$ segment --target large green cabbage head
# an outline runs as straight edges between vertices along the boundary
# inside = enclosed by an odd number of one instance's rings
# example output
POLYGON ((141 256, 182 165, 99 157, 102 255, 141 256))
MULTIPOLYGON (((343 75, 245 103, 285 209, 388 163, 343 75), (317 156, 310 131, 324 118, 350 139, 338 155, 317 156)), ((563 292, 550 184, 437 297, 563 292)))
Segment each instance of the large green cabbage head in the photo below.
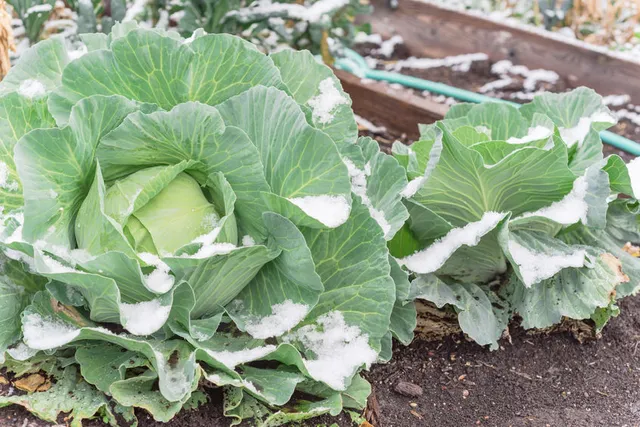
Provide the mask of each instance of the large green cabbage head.
MULTIPOLYGON (((7 350, 11 360, 65 356, 65 379, 77 365, 96 398, 67 410, 82 418, 100 410, 110 415, 113 404, 130 415, 134 405, 148 409, 157 420, 169 420, 191 397, 201 377, 227 389, 225 412, 238 420, 254 416, 282 421, 362 406, 369 388, 355 373, 389 354, 392 333, 406 343, 412 337, 413 307, 395 303, 397 294, 406 300, 409 283, 386 249, 386 244, 408 217, 398 195, 408 181, 398 161, 381 153, 371 139, 359 139, 349 99, 329 68, 318 63, 308 52, 286 51, 266 57, 250 44, 234 36, 196 34, 187 41, 174 34, 117 25, 110 35, 86 35, 87 55, 71 60, 60 39, 45 40, 26 53, 0 86, 0 158, 0 202, 4 207, 1 241, 5 260, 0 294, 3 323, 0 329, 0 352, 7 350), (296 389, 313 397, 310 402, 289 402, 296 389), (286 414, 278 408, 289 403, 286 414)), ((55 421, 56 401, 43 402, 36 392, 29 401, 2 397, 0 404, 15 402, 34 408, 41 404, 50 409, 38 413, 55 421)), ((49 393, 66 395, 63 380, 49 393)))
POLYGON ((441 307, 446 304, 456 308, 461 328, 477 342, 495 347, 513 315, 518 314, 525 328, 548 328, 564 319, 594 319, 598 331, 617 310, 615 300, 640 291, 640 262, 622 249, 627 242, 640 243, 637 199, 640 195, 638 161, 626 165, 616 154, 605 158, 599 132, 611 126, 616 120, 597 94, 590 89, 580 88, 564 94, 543 94, 521 107, 496 103, 478 105, 460 104, 452 107, 444 120, 435 124, 421 126, 421 140, 408 147, 398 144, 394 146, 395 155, 405 166, 410 183, 403 193, 410 218, 390 244, 391 252, 413 276, 411 296, 426 299, 441 307))

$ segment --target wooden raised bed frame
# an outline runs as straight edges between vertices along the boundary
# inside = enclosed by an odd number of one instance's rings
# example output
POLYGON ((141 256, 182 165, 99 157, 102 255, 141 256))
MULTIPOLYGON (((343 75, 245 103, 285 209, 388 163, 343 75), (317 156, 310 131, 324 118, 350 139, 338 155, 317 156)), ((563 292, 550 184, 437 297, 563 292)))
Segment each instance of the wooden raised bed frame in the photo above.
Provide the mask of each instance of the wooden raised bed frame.
MULTIPOLYGON (((374 33, 381 33, 386 39, 394 34, 401 35, 411 54, 417 57, 443 57, 462 54, 482 52, 486 53, 491 61, 507 59, 532 69, 542 68, 555 71, 573 86, 589 86, 603 95, 628 94, 633 103, 640 104, 640 64, 579 45, 564 42, 553 36, 546 36, 537 32, 496 22, 482 17, 454 11, 414 0, 400 0, 398 9, 392 10, 387 5, 387 0, 371 0, 375 9, 373 15, 365 17, 371 24, 374 33)), ((371 82, 363 84, 359 78, 345 72, 337 71, 344 88, 352 96, 354 112, 368 119, 382 123, 387 127, 415 139, 418 135, 417 123, 429 123, 441 119, 449 107, 425 99, 403 90, 396 90, 383 83, 371 82)))

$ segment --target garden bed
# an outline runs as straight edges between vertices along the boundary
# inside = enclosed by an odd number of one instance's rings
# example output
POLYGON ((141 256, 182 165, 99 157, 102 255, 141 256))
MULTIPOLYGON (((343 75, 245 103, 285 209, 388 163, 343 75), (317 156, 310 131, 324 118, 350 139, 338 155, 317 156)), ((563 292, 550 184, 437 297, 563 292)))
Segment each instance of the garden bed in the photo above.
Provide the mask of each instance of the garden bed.
MULTIPOLYGON (((391 363, 376 365, 364 375, 374 387, 363 416, 344 413, 337 417, 321 417, 301 424, 305 426, 334 426, 367 425, 400 427, 422 425, 460 426, 473 425, 501 426, 576 425, 636 425, 640 415, 639 368, 636 355, 640 337, 640 297, 631 297, 620 302, 622 314, 610 322, 600 339, 578 342, 592 331, 581 334, 582 323, 567 324, 549 331, 529 333, 520 328, 516 318, 495 352, 465 339, 452 314, 421 303, 418 338, 408 347, 396 346, 391 363), (430 324, 442 333, 434 334, 430 324)), ((355 111, 363 117, 359 120, 361 135, 373 136, 387 152, 395 139, 409 144, 417 138, 417 123, 429 123, 442 118, 451 101, 443 97, 379 83, 363 82, 357 77, 340 73, 345 89, 352 94, 355 111)), ((402 73, 476 91, 498 79, 492 69, 496 61, 488 57, 463 68, 437 67, 418 70, 402 69, 402 73)), ((186 410, 169 423, 157 423, 143 411, 137 410, 141 426, 197 427, 230 425, 222 413, 222 395, 220 387, 205 387, 209 401, 197 410, 186 410)), ((37 419, 21 408, 11 407, 0 410, 0 426, 44 426, 48 424, 37 419)), ((562 91, 577 85, 576 81, 561 77, 552 83, 541 83, 534 90, 562 91)), ((408 46, 399 46, 391 57, 378 56, 378 67, 383 68, 412 54, 408 46)), ((524 80, 514 79, 513 84, 502 87, 497 96, 513 100, 513 94, 524 93, 524 80)), ((633 139, 639 139, 640 127, 627 120, 612 130, 633 139)), ((375 46, 362 45, 359 51, 367 56, 375 46)), ((0 393, 8 393, 12 384, 3 384, 0 393)), ((102 424, 97 420, 84 424, 97 427, 102 424)), ((606 153, 623 154, 609 146, 606 153)), ((68 420, 60 417, 59 422, 64 425, 68 420)), ((615 108, 630 108, 624 103, 615 108)), ((622 154, 627 161, 632 156, 622 154)))

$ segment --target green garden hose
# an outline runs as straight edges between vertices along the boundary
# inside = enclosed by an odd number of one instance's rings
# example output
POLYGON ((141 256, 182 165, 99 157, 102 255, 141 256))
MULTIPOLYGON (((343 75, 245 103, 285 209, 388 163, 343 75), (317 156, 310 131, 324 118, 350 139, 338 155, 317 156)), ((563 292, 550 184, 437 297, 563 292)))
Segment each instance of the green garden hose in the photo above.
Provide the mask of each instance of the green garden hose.
MULTIPOLYGON (((400 84, 404 86, 420 90, 425 90, 434 93, 450 97, 461 101, 473 103, 494 102, 508 103, 519 108, 520 104, 487 96, 470 91, 454 87, 444 84, 401 74, 392 72, 371 69, 361 55, 350 49, 344 49, 344 56, 336 60, 335 64, 336 68, 347 71, 359 77, 374 80, 400 84)), ((640 144, 617 134, 608 131, 604 131, 600 133, 602 141, 621 150, 625 151, 636 156, 640 156, 640 144)))

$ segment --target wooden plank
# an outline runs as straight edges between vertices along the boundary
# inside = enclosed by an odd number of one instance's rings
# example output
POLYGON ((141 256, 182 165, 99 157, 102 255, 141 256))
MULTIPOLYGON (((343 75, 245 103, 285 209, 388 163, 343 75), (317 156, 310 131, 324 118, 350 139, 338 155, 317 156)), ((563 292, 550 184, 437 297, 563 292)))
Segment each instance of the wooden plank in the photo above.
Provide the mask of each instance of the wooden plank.
POLYGON ((443 57, 468 53, 485 52, 492 61, 507 59, 534 69, 541 68, 556 71, 572 86, 589 86, 603 95, 628 94, 634 103, 640 104, 640 64, 563 41, 528 30, 499 23, 480 17, 441 8, 434 5, 412 0, 400 0, 397 10, 392 10, 386 6, 387 0, 371 0, 376 10, 370 20, 374 32, 389 36, 393 34, 401 35, 412 54, 419 57, 443 57))
POLYGON ((385 127, 398 133, 406 133, 409 138, 415 139, 419 138, 418 123, 432 123, 443 118, 449 107, 447 105, 439 104, 414 94, 410 90, 402 88, 395 89, 384 83, 370 81, 363 84, 360 78, 342 70, 334 70, 340 80, 345 91, 351 96, 355 113, 374 122, 383 123, 385 127))

